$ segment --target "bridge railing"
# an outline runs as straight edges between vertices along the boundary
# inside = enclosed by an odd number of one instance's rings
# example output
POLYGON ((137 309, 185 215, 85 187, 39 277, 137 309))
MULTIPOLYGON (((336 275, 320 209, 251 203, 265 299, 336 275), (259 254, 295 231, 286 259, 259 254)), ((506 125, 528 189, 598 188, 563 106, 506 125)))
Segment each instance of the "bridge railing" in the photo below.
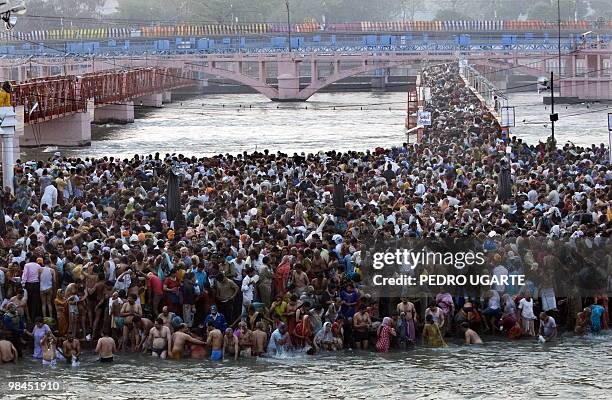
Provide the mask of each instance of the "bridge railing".
POLYGON ((12 101, 14 106, 20 105, 24 105, 24 123, 28 124, 46 121, 67 114, 84 110, 86 106, 85 102, 81 102, 77 92, 76 77, 71 76, 67 77, 51 77, 45 80, 39 80, 24 83, 14 86, 12 101))
POLYGON ((63 76, 39 78, 13 86, 12 106, 24 105, 24 124, 38 123, 72 113, 85 111, 89 99, 94 99, 94 103, 99 105, 116 103, 138 97, 186 86, 193 85, 194 81, 185 76, 181 69, 175 68, 143 68, 134 70, 93 73, 80 76, 63 76))

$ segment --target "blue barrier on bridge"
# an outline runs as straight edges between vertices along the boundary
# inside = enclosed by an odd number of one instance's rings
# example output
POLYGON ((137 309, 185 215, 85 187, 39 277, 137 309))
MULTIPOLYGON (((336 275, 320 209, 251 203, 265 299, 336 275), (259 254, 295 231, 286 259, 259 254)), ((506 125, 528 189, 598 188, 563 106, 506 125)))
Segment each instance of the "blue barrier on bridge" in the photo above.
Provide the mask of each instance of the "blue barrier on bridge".
MULTIPOLYGON (((291 49, 297 52, 328 52, 375 51, 472 51, 495 50, 540 51, 552 51, 557 49, 557 38, 547 32, 523 32, 515 34, 507 33, 497 35, 485 33, 477 34, 465 34, 459 33, 442 35, 428 32, 406 32, 401 34, 379 34, 356 35, 336 34, 297 35, 291 37, 291 49)), ((136 54, 144 52, 169 54, 176 53, 271 53, 282 52, 288 50, 287 35, 280 34, 272 37, 228 36, 217 39, 193 36, 178 37, 173 40, 163 39, 153 40, 141 37, 122 40, 111 39, 103 42, 72 41, 53 44, 38 44, 24 43, 17 46, 11 45, 0 46, 0 54, 13 57, 34 56, 62 56, 66 52, 72 55, 109 54, 136 54)), ((575 49, 579 43, 593 44, 596 39, 590 36, 583 40, 580 35, 568 33, 562 40, 562 50, 567 51, 575 49)), ((610 42, 610 34, 599 36, 606 42, 610 42)))

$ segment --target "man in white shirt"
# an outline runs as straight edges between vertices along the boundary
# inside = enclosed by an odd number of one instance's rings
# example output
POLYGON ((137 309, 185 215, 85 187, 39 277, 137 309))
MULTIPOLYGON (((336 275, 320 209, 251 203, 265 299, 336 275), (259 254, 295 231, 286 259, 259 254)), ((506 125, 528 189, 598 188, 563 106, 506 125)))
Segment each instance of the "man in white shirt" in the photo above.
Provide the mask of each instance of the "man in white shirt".
POLYGON ((259 281, 259 276, 257 276, 253 267, 248 267, 245 269, 246 275, 242 281, 241 292, 242 290, 242 314, 246 316, 247 309, 249 305, 253 302, 255 285, 259 281))
POLYGON ((41 210, 43 204, 47 204, 48 208, 50 209, 54 208, 57 204, 57 202, 58 192, 56 187, 56 183, 52 182, 54 183, 49 184, 44 190, 44 192, 41 199, 41 210))

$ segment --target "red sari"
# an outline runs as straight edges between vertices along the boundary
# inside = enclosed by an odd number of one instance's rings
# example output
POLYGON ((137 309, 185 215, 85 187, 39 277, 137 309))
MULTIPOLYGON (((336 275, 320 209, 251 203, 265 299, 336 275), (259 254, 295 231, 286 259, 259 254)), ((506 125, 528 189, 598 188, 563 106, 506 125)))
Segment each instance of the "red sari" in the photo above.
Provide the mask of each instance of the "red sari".
POLYGON ((274 278, 274 282, 275 296, 284 296, 287 290, 287 283, 291 272, 290 259, 288 255, 285 255, 280 263, 277 267, 275 271, 274 278))
POLYGON ((294 332, 295 342, 294 344, 297 349, 305 347, 307 343, 312 343, 313 334, 312 329, 308 315, 304 315, 301 321, 296 324, 294 332))

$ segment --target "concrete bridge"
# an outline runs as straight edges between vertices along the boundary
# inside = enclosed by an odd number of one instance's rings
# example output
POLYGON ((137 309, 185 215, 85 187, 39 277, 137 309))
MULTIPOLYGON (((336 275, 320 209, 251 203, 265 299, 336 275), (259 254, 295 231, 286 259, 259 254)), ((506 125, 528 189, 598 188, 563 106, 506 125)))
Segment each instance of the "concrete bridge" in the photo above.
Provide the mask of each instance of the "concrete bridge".
MULTIPOLYGON (((61 68, 68 75, 94 74, 102 71, 131 70, 135 68, 173 68, 178 75, 191 77, 194 86, 215 79, 227 79, 249 87, 274 101, 305 101, 320 90, 346 78, 374 71, 380 72, 380 79, 384 82, 386 71, 399 67, 413 69, 411 75, 416 75, 423 65, 463 60, 482 69, 484 74, 495 72, 496 76, 492 81, 500 81, 511 72, 518 72, 535 77, 546 76, 551 71, 558 72, 557 50, 525 51, 482 51, 373 51, 353 53, 330 52, 296 53, 256 53, 171 55, 107 57, 45 59, 37 66, 40 75, 47 76, 61 68)), ((561 65, 562 95, 579 97, 591 100, 610 99, 612 50, 607 43, 597 46, 563 51, 561 65), (587 79, 595 83, 584 84, 587 79)), ((0 60, 0 74, 19 81, 28 76, 28 64, 15 65, 15 60, 0 60)))

